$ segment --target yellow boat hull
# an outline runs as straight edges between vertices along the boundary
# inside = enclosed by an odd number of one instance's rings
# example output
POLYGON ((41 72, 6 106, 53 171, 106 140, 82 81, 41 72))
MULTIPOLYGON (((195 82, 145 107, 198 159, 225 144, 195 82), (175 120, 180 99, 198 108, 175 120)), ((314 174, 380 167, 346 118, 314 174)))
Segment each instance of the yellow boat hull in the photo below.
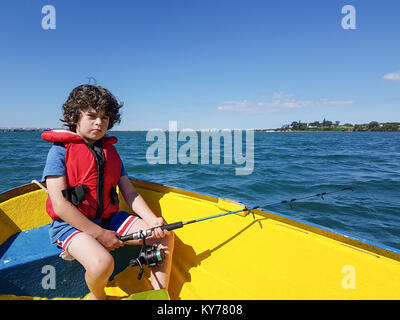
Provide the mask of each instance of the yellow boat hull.
MULTIPOLYGON (((370 243, 323 228, 271 212, 258 209, 253 211, 254 215, 234 214, 189 225, 175 231, 175 246, 170 284, 168 294, 171 299, 352 299, 400 299, 400 255, 398 250, 370 243)), ((193 220, 203 217, 244 208, 244 205, 226 200, 153 183, 131 179, 132 183, 157 215, 162 215, 168 223, 193 220)), ((46 193, 32 183, 9 191, 0 195, 0 246, 15 234, 43 226, 51 222, 45 210, 46 193)), ((136 280, 138 269, 127 266, 110 281, 105 292, 115 299, 125 298, 141 292, 151 290, 149 279, 136 280)), ((1 295, 0 299, 24 298, 17 295, 1 295)), ((129 210, 121 198, 121 210, 129 210)), ((24 297, 31 299, 36 297, 24 297)))

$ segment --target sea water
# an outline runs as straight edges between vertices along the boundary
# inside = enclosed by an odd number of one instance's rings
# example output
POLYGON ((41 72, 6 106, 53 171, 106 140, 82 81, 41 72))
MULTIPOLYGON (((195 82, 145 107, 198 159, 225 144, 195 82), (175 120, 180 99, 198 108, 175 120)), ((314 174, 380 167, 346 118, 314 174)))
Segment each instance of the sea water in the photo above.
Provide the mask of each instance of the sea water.
MULTIPOLYGON (((314 198, 293 203, 292 209, 287 205, 277 205, 266 209, 316 224, 364 239, 400 249, 400 133, 392 132, 288 132, 284 133, 254 132, 254 167, 250 175, 235 175, 236 164, 227 164, 222 161, 218 164, 209 163, 185 164, 178 163, 152 164, 146 158, 146 152, 154 142, 146 140, 146 132, 110 132, 120 139, 116 146, 120 154, 129 177, 239 201, 247 205, 255 206, 335 190, 346 187, 352 187, 354 192, 346 191, 328 195, 324 199, 314 198)), ((0 193, 30 182, 34 179, 40 180, 50 143, 43 141, 40 136, 40 132, 2 132, 0 136, 0 193)), ((223 155, 223 139, 221 145, 221 158, 223 155)), ((204 211, 204 216, 210 214, 204 211)))

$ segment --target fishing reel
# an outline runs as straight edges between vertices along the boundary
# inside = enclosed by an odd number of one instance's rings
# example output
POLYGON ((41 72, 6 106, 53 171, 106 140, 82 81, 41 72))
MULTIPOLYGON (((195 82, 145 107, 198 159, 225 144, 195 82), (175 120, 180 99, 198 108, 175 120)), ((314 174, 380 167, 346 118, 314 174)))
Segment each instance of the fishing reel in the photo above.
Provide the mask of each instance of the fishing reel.
POLYGON ((144 272, 143 264, 149 267, 156 267, 162 264, 162 263, 165 258, 165 252, 162 248, 158 249, 159 243, 150 246, 146 245, 145 238, 144 233, 141 238, 143 242, 141 249, 137 258, 130 260, 129 265, 133 267, 137 266, 141 267, 137 278, 140 280, 144 272))

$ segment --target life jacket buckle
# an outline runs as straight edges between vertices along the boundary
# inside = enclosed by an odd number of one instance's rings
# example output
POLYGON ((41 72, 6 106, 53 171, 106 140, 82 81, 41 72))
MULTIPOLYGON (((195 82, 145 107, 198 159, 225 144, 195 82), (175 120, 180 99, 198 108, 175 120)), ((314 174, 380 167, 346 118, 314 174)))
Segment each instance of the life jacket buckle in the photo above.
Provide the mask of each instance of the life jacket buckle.
POLYGON ((73 187, 72 187, 62 190, 62 193, 65 198, 73 204, 77 206, 85 200, 85 195, 89 190, 89 188, 85 185, 81 185, 73 187))
POLYGON ((115 186, 111 188, 110 193, 111 203, 115 206, 119 204, 119 199, 118 194, 116 190, 116 186, 115 186))

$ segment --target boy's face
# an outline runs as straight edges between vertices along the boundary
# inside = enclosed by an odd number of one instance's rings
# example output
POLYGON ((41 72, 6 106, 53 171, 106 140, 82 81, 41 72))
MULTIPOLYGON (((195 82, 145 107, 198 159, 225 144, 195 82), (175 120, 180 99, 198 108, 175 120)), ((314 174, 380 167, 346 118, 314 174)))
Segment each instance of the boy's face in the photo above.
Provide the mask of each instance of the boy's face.
POLYGON ((92 144, 98 140, 100 140, 106 134, 109 123, 109 117, 102 112, 97 112, 94 108, 90 108, 85 111, 81 111, 81 115, 77 123, 76 128, 76 133, 80 135, 87 143, 92 144))

